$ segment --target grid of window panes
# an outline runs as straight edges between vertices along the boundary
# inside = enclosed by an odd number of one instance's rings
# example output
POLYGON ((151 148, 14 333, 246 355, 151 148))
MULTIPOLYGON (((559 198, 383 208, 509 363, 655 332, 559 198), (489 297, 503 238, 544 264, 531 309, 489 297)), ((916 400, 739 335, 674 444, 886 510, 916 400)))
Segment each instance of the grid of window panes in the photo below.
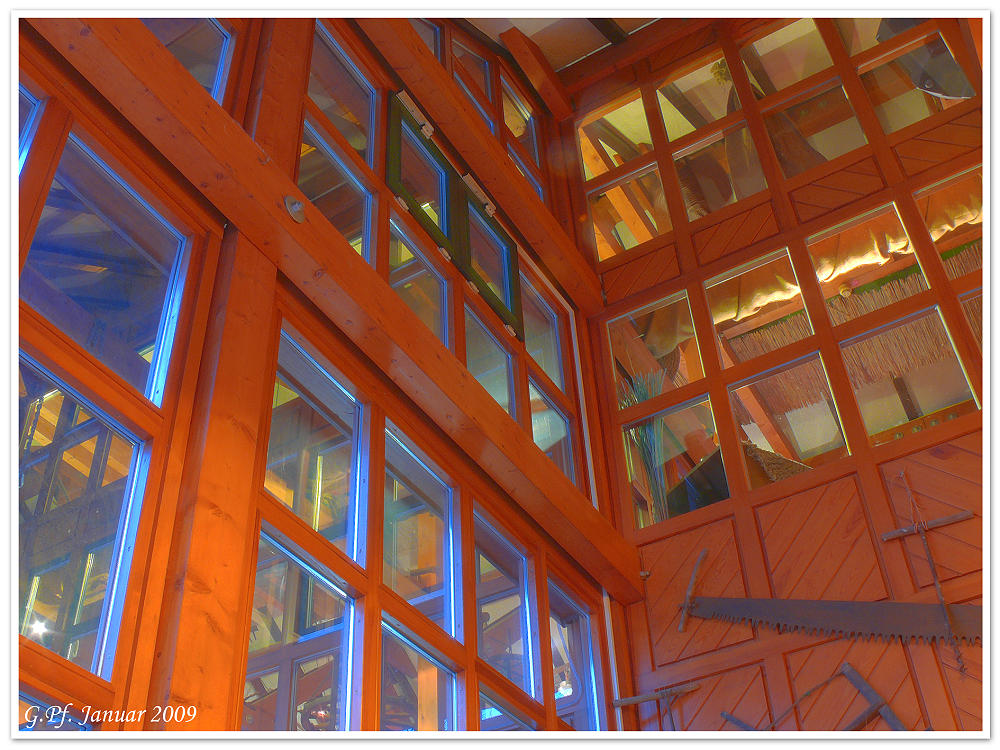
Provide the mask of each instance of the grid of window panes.
MULTIPOLYGON (((37 201, 39 214, 30 236, 21 238, 25 253, 18 278, 21 315, 17 388, 18 396, 18 604, 16 624, 19 637, 109 683, 113 672, 146 484, 146 472, 159 437, 134 426, 137 412, 150 416, 147 424, 166 424, 163 403, 190 255, 191 238, 165 218, 126 162, 107 158, 99 140, 74 120, 68 133, 54 147, 52 173, 37 195, 21 195, 22 201, 37 201), (60 350, 58 363, 45 353, 60 350)), ((44 126, 47 96, 33 86, 19 88, 20 164, 32 147, 31 129, 44 126)), ((21 697, 43 717, 24 731, 86 730, 92 727, 70 716, 57 725, 43 715, 49 704, 37 697, 21 697)))
POLYGON ((709 216, 738 201, 756 196, 769 187, 758 155, 766 150, 775 156, 782 178, 800 185, 818 167, 865 147, 871 140, 857 118, 859 89, 849 94, 839 76, 827 44, 839 45, 856 60, 863 90, 883 130, 888 135, 975 96, 975 91, 941 34, 925 19, 881 18, 834 20, 836 38, 825 38, 812 18, 766 23, 749 38, 737 40, 737 55, 717 46, 681 68, 661 75, 642 75, 638 84, 576 120, 577 153, 587 219, 579 225, 598 264, 636 249, 662 246, 678 221, 710 223, 709 216), (762 115, 767 143, 750 132, 738 89, 753 92, 750 106, 762 115), (686 212, 683 218, 667 214, 665 193, 677 187, 686 212), (663 122, 647 120, 655 112, 663 122))
MULTIPOLYGON (((385 405, 359 390, 308 337, 286 324, 282 329, 275 372, 261 500, 261 533, 257 544, 241 728, 245 730, 308 731, 358 729, 362 720, 358 685, 372 673, 381 685, 375 725, 383 731, 448 731, 478 726, 484 730, 530 730, 546 726, 546 703, 554 702, 562 722, 579 729, 599 727, 601 661, 594 649, 596 597, 584 599, 549 581, 549 613, 539 611, 535 561, 545 548, 506 527, 480 500, 480 493, 446 468, 438 448, 432 450, 384 411, 385 405), (480 683, 463 689, 480 691, 478 710, 471 716, 458 701, 458 687, 467 667, 465 641, 474 641, 480 683), (356 534, 380 518, 381 559, 365 554, 356 534), (360 598, 378 589, 383 604, 378 620, 360 616, 360 598), (543 673, 551 669, 557 691, 550 697, 542 694, 543 673), (294 540, 286 531, 288 510, 297 517, 294 540), (469 537, 461 535, 463 516, 471 519, 469 537), (375 665, 363 661, 371 653, 380 654, 375 665)), ((568 433, 549 426, 550 453, 567 452, 568 433)))
MULTIPOLYGON (((895 201, 859 201, 860 207, 823 224, 817 219, 802 239, 792 231, 751 256, 685 274, 683 285, 664 284, 658 299, 644 293, 642 303, 611 305, 601 337, 609 362, 607 399, 617 407, 616 451, 623 511, 639 529, 810 471, 815 468, 946 423, 980 409, 978 358, 982 348, 982 170, 968 155, 949 175, 944 164, 895 201), (815 332, 832 329, 833 343, 815 332), (710 385, 705 371, 718 373, 710 385)), ((802 19, 762 24, 752 37, 735 40, 736 58, 721 49, 664 76, 654 89, 646 82, 577 122, 581 170, 601 259, 638 245, 636 229, 652 236, 655 214, 649 191, 635 190, 647 174, 671 177, 659 154, 672 153, 689 223, 725 206, 723 158, 732 166, 735 142, 725 134, 744 127, 740 141, 771 150, 783 179, 773 190, 788 194, 824 164, 886 137, 957 104, 975 93, 936 22, 920 19, 802 19), (731 81, 737 64, 754 98, 741 104, 759 111, 768 143, 755 142, 743 123, 740 97, 731 81), (852 85, 846 87, 833 60, 844 52, 858 65, 852 85), (876 114, 862 127, 856 112, 872 106, 876 114), (651 111, 663 116, 663 129, 645 119, 651 111), (889 66, 898 80, 890 86, 883 69, 889 66), (631 210, 632 223, 619 222, 631 210)))

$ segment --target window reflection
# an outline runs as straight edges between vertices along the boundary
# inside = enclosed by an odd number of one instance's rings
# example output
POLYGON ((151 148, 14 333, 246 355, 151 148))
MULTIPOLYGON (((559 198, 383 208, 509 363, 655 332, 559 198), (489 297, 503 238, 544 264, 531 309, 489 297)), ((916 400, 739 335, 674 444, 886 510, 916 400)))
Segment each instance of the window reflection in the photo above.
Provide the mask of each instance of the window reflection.
POLYGON ((367 227, 371 208, 371 197, 324 140, 316 126, 307 120, 304 127, 299 163, 298 187, 363 258, 370 259, 367 227))
POLYGON ((955 105, 961 101, 975 96, 975 91, 967 79, 960 65, 956 62, 940 34, 935 34, 915 49, 903 53, 860 76, 884 132, 892 133, 955 105))
POLYGON ((933 309, 841 344, 842 355, 866 428, 874 444, 885 443, 977 409, 972 393, 937 309, 933 309))
POLYGON ((651 150, 651 139, 640 93, 636 90, 624 102, 613 105, 610 110, 593 113, 584 119, 578 127, 578 139, 586 180, 599 175, 651 150))
POLYGON ((423 19, 415 18, 410 18, 409 21, 417 33, 424 42, 436 57, 440 58, 440 31, 437 26, 423 19))
POLYGON ((671 224, 658 169, 654 167, 640 174, 626 179, 614 186, 594 193, 588 197, 591 218, 599 260, 604 260, 624 252, 670 230, 671 224))
MULTIPOLYGON (((18 493, 19 561, 18 565, 19 633, 89 671, 107 679, 111 670, 117 625, 108 594, 127 580, 128 560, 121 551, 135 525, 122 526, 123 514, 129 513, 132 493, 128 480, 133 471, 139 445, 99 417, 93 416, 41 370, 21 359, 19 370, 19 419, 20 423, 18 493)), ((132 509, 131 518, 137 517, 139 511, 132 509)))
POLYGON ((608 328, 619 408, 626 408, 701 378, 703 372, 686 292, 680 292, 667 298, 609 321, 608 328))
POLYGON ((317 28, 314 39, 308 90, 309 96, 330 122, 344 137, 363 159, 371 164, 370 136, 374 106, 374 93, 354 66, 340 51, 321 24, 317 22, 317 28))
POLYGON ((689 221, 693 221, 737 201, 765 190, 767 186, 756 150, 747 127, 741 124, 722 133, 717 134, 696 145, 677 154, 674 158, 689 221))
POLYGON ((838 85, 827 90, 779 110, 765 115, 765 125, 774 148, 785 177, 790 178, 862 146, 868 143, 842 87, 838 85))
POLYGON ((527 589, 527 559, 478 514, 475 517, 476 594, 478 627, 478 653, 481 658, 521 689, 532 695, 536 692, 536 673, 532 655, 531 620, 528 610, 527 589))
POLYGON ((843 41, 849 55, 856 55, 890 39, 905 31, 918 25, 928 19, 892 18, 842 18, 833 20, 843 41))
POLYGON ((480 731, 535 731, 537 727, 534 721, 521 719, 511 711, 503 707, 500 702, 490 698, 485 694, 480 692, 480 731))
POLYGON ((63 152, 20 278, 20 297, 128 383, 159 405, 166 375, 181 293, 181 271, 185 258, 183 238, 75 136, 71 135, 63 152))
POLYGON ((512 391, 510 355, 467 307, 465 313, 466 343, 466 365, 468 370, 487 391, 512 417, 515 415, 512 391))
POLYGON ((483 97, 487 102, 492 99, 489 77, 489 66, 486 60, 463 45, 456 39, 452 39, 452 46, 453 59, 460 65, 479 89, 478 95, 483 97))
POLYGON ((525 336, 525 345, 530 356, 560 389, 564 389, 563 369, 560 340, 561 317, 553 310, 525 276, 521 275, 520 287, 525 336))
POLYGON ((725 499, 730 495, 709 400, 681 406, 659 414, 623 429, 628 477, 635 506, 637 526, 641 528, 725 499))
POLYGON ((468 205, 469 221, 469 243, 471 268, 508 310, 512 307, 511 273, 511 253, 515 252, 514 247, 506 238, 502 238, 494 228, 491 221, 470 201, 468 205))
POLYGON ((222 100, 232 52, 231 36, 218 21, 208 18, 150 18, 141 20, 208 92, 218 101, 222 100))
POLYGON ((733 86, 728 66, 725 60, 720 57, 697 69, 659 87, 657 97, 669 140, 675 140, 740 109, 738 94, 733 86))
POLYGON ((383 548, 384 552, 384 582, 450 634, 454 634, 454 608, 452 598, 451 489, 427 456, 390 423, 385 431, 386 463, 383 548))
POLYGON ((536 125, 532 108, 515 91, 505 78, 501 75, 503 115, 506 126, 514 137, 537 164, 539 158, 536 139, 536 125))
POLYGON ((832 61, 814 21, 808 17, 793 22, 771 33, 743 48, 740 53, 750 75, 755 95, 759 98, 776 92, 831 66, 832 61))
POLYGON ((934 243, 940 253, 949 279, 955 279, 978 270, 982 268, 982 228, 983 216, 982 193, 982 167, 979 166, 924 189, 915 194, 916 203, 934 243))
POLYGON ((807 244, 827 305, 832 322, 836 325, 914 295, 928 288, 925 279, 907 235, 893 205, 888 205, 807 239, 807 244))
POLYGON ((594 661, 590 617, 579 604, 550 580, 548 584, 549 604, 549 621, 557 716, 576 730, 598 730, 595 688, 593 678, 594 661))
POLYGON ((381 704, 379 729, 383 731, 447 731, 456 729, 454 717, 455 681, 454 674, 427 656, 383 622, 382 629, 381 704))
POLYGON ((433 223, 444 232, 446 228, 445 210, 446 202, 446 172, 437 162, 425 146, 422 137, 413 130, 407 119, 403 118, 401 122, 400 157, 400 179, 402 186, 414 202, 433 223))
POLYGON ((575 481, 575 476, 572 440, 569 421, 563 413, 529 380, 529 394, 531 414, 532 433, 534 442, 563 472, 571 481, 575 481))
POLYGON ((279 348, 278 366, 273 395, 265 481, 267 491, 287 506, 299 517, 348 555, 354 555, 357 440, 360 411, 353 398, 333 377, 329 365, 322 365, 297 342, 283 332, 279 348))
POLYGON ((353 603, 330 579, 292 555, 268 535, 262 533, 259 542, 251 620, 241 728, 245 730, 314 731, 347 729, 350 630, 353 603))
POLYGON ((724 367, 748 360, 799 340, 812 334, 810 323, 805 313, 799 287, 786 249, 781 249, 706 281, 705 288, 724 367))
POLYGON ((389 284, 429 329, 447 346, 447 284, 434 268, 424 257, 416 246, 408 241, 395 224, 390 222, 389 274, 389 284))
POLYGON ((742 432, 741 439, 750 485, 754 488, 792 476, 846 455, 846 444, 823 366, 818 354, 729 388, 736 424, 742 432))

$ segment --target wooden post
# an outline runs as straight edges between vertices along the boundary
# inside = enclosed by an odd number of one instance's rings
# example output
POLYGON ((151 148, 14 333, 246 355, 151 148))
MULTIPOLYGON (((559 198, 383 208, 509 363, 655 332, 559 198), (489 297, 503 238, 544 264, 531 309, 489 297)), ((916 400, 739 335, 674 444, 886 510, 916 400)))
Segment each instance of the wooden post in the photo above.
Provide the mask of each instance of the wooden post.
POLYGON ((256 540, 254 467, 267 393, 273 381, 272 363, 277 331, 273 323, 276 267, 231 226, 225 237, 196 398, 194 420, 173 545, 174 555, 168 577, 148 705, 196 706, 198 715, 192 722, 161 725, 147 724, 146 729, 236 730, 242 698, 242 678, 247 646, 243 633, 252 587, 251 561, 256 540))

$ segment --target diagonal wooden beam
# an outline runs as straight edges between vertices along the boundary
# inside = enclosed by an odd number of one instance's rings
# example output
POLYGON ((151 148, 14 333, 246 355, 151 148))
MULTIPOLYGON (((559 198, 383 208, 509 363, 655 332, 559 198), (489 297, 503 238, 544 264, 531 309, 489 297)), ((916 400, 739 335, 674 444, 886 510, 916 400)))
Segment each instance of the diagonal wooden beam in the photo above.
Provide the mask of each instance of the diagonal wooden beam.
POLYGON ((500 34, 500 38, 545 104, 556 119, 560 121, 571 117, 574 110, 559 78, 538 46, 529 37, 516 27, 512 28, 500 34))
MULTIPOLYGON (((29 23, 199 191, 233 224, 388 377, 614 598, 627 603, 640 600, 638 553, 547 458, 524 429, 517 425, 366 261, 361 258, 298 189, 291 179, 208 94, 137 19, 66 19, 33 19, 29 23), (285 195, 303 202, 306 221, 297 224, 285 209, 285 195)), ((420 70, 409 70, 410 77, 420 77, 420 70)), ((492 167, 509 163, 503 156, 492 167)), ((423 45, 413 31, 413 44, 423 45)), ((31 42, 21 35, 22 47, 31 42)))
POLYGON ((629 36, 613 19, 603 18, 588 18, 587 20, 610 43, 614 45, 620 44, 628 40, 629 36))

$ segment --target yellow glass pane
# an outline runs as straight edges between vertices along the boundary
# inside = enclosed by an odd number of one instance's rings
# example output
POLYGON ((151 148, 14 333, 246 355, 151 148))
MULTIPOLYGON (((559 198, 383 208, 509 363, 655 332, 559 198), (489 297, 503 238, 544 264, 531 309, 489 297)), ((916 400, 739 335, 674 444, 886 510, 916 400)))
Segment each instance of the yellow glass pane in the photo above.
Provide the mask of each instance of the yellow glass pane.
POLYGON ((955 279, 982 268, 982 225, 983 219, 982 170, 980 166, 919 191, 914 197, 928 230, 940 253, 949 279, 955 279))
POLYGON ((651 150, 651 139, 640 93, 636 91, 610 108, 591 114, 582 121, 578 128, 578 142, 586 180, 594 177, 646 153, 651 150))
POLYGON ((598 257, 603 260, 613 257, 669 231, 671 226, 658 169, 655 168, 588 196, 588 201, 598 257))

